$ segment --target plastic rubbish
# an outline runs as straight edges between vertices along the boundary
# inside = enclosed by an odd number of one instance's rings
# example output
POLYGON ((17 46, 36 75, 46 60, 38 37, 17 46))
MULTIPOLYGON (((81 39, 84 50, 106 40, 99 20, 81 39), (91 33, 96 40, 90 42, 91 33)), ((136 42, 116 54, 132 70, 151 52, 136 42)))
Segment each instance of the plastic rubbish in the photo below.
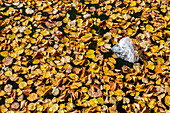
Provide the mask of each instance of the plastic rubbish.
POLYGON ((129 61, 129 62, 133 63, 139 60, 139 56, 138 55, 135 51, 134 49, 134 45, 132 41, 129 37, 125 37, 121 39, 118 44, 114 45, 111 49, 117 56, 118 57, 125 60, 125 61, 129 61))

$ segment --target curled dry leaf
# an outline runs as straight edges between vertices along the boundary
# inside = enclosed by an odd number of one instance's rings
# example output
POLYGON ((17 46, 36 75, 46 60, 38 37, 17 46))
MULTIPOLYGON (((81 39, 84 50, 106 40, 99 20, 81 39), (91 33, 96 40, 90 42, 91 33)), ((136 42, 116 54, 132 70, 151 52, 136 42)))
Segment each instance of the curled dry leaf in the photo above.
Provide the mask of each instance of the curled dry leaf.
POLYGON ((55 97, 56 96, 59 94, 59 89, 56 87, 52 87, 52 93, 55 97))
POLYGON ((86 33, 85 35, 81 37, 81 40, 84 42, 86 42, 92 39, 93 37, 91 33, 86 33))
POLYGON ((104 44, 104 47, 107 49, 111 49, 111 44, 104 44))
POLYGON ((123 65, 122 68, 123 72, 127 71, 128 70, 128 66, 127 65, 123 65))
POLYGON ((11 84, 7 84, 6 86, 5 84, 4 91, 8 93, 12 92, 12 90, 13 86, 11 84))
POLYGON ((38 99, 38 95, 36 93, 32 93, 26 98, 30 101, 34 101, 38 99))
POLYGON ((19 103, 18 102, 14 102, 13 104, 12 102, 11 108, 14 109, 18 109, 19 107, 19 103))
POLYGON ((6 65, 11 65, 13 62, 13 58, 11 57, 6 57, 6 61, 3 63, 6 65))
POLYGON ((53 104, 49 109, 50 112, 56 112, 57 111, 59 107, 58 104, 53 104))
POLYGON ((95 85, 91 86, 88 92, 89 96, 94 97, 98 97, 102 96, 102 93, 99 87, 95 85))
POLYGON ((30 8, 28 8, 24 11, 26 11, 26 14, 33 14, 34 12, 35 11, 30 8))
POLYGON ((23 90, 22 91, 24 95, 29 95, 32 91, 32 89, 28 88, 23 90))
POLYGON ((18 75, 14 74, 11 76, 10 75, 10 80, 12 81, 16 81, 15 82, 19 79, 18 75))
POLYGON ((0 105, 0 112, 4 113, 47 112, 51 113, 56 112, 62 113, 67 112, 72 112, 76 113, 85 112, 107 112, 116 113, 125 111, 129 113, 134 112, 151 112, 151 111, 164 113, 165 112, 169 113, 170 93, 169 82, 170 84, 169 69, 170 59, 169 54, 170 22, 169 0, 85 0, 83 3, 78 0, 56 0, 48 1, 42 0, 36 1, 24 0, 26 1, 12 0, 0 0, 0 27, 1 31, 0 38, 0 86, 2 86, 0 92, 0 100, 6 99, 4 105, 0 105), (131 38, 137 52, 134 55, 136 58, 138 53, 141 60, 137 63, 133 63, 133 68, 130 66, 128 67, 117 59, 116 54, 110 52, 111 46, 117 44, 120 39, 127 36, 131 38), (134 96, 134 101, 130 101, 129 95, 134 96), (117 68, 119 64, 123 65, 122 70, 117 68), (123 104, 117 104, 119 100, 123 104), (96 4, 89 7, 89 4, 96 4), (80 106, 82 109, 78 109, 80 106))
POLYGON ((72 20, 74 21, 68 22, 68 26, 71 27, 75 27, 76 23, 76 20, 72 20))
POLYGON ((110 51, 103 46, 101 46, 101 51, 105 53, 108 52, 110 51))

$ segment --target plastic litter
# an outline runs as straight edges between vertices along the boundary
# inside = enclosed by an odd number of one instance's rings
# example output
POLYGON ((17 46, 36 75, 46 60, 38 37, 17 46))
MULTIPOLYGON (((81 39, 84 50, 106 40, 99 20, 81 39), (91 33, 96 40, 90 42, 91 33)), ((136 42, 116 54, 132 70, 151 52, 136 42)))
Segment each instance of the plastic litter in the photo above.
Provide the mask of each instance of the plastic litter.
POLYGON ((125 37, 121 39, 118 44, 114 45, 111 49, 117 56, 118 57, 125 60, 126 61, 128 61, 132 63, 137 62, 139 60, 139 56, 138 55, 135 51, 134 49, 134 45, 132 41, 129 37, 125 37))

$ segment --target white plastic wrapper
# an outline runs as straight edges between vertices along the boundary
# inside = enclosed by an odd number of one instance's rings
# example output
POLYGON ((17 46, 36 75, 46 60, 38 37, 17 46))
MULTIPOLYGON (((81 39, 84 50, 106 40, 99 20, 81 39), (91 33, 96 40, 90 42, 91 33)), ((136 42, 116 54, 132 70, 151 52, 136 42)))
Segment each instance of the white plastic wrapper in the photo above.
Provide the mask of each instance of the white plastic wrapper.
POLYGON ((118 57, 125 60, 130 62, 133 63, 139 60, 139 56, 137 54, 134 49, 134 45, 132 41, 129 37, 125 37, 121 39, 118 44, 113 46, 111 49, 117 56, 118 57))

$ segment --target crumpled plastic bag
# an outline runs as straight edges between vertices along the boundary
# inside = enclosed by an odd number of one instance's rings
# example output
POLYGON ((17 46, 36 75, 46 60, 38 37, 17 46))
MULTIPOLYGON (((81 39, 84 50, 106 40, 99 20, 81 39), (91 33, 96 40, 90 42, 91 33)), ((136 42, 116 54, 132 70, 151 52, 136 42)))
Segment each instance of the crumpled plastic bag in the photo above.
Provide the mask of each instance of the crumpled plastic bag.
POLYGON ((139 60, 139 56, 137 54, 134 49, 134 45, 132 41, 129 37, 125 37, 121 39, 118 44, 114 45, 111 49, 117 56, 118 57, 125 60, 125 61, 129 61, 129 62, 133 63, 139 60))

